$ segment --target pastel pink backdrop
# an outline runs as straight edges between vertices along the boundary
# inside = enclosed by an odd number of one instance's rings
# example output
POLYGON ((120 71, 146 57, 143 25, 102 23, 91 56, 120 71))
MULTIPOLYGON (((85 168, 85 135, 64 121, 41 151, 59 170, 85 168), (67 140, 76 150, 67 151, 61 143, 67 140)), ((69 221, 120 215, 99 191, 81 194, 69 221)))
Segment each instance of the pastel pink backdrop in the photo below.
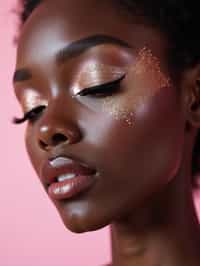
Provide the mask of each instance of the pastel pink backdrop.
POLYGON ((0 266, 45 266, 87 266, 102 265, 110 260, 110 251, 108 227, 94 232, 80 234, 76 234, 71 232, 65 228, 54 206, 48 198, 41 185, 33 169, 26 153, 24 142, 24 135, 25 125, 16 126, 11 124, 11 120, 14 115, 21 116, 21 109, 15 99, 11 82, 13 72, 15 63, 15 48, 13 44, 13 39, 15 34, 16 20, 16 16, 11 12, 16 0, 1 0, 0 3, 0 101, 0 119, 1 123, 0 154, 1 175, 0 180, 0 266))
MULTIPOLYGON (((21 110, 14 96, 12 85, 11 81, 15 63, 15 48, 13 44, 13 40, 15 33, 16 21, 16 17, 11 11, 15 5, 16 0, 1 1, 0 6, 0 29, 1 33, 0 48, 0 111, 1 131, 0 146, 1 150, 0 155, 1 170, 0 185, 0 265, 5 266, 56 266, 89 266, 100 265, 110 261, 110 252, 109 227, 93 232, 81 234, 75 234, 67 230, 64 226, 55 208, 48 198, 43 189, 30 163, 25 149, 24 140, 24 135, 25 125, 16 126, 11 124, 12 117, 22 115, 21 110)), ((197 209, 199 209, 198 199, 196 194, 195 201, 197 209)))

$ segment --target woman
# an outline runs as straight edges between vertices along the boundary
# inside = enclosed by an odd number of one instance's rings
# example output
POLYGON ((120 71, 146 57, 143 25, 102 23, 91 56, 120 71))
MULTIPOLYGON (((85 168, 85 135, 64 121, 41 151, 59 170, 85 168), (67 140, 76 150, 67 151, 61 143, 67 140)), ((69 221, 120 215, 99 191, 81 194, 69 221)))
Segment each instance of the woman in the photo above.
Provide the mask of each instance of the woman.
POLYGON ((28 154, 35 170, 45 190, 57 209, 66 228, 75 233, 94 231, 110 224, 112 249, 112 266, 196 266, 200 264, 200 229, 193 201, 192 191, 196 186, 198 169, 200 113, 200 50, 198 1, 147 1, 143 0, 111 1, 78 0, 38 1, 24 1, 20 17, 22 22, 18 39, 16 70, 13 79, 16 96, 25 114, 23 118, 15 118, 14 123, 21 123, 28 120, 25 139, 28 154))

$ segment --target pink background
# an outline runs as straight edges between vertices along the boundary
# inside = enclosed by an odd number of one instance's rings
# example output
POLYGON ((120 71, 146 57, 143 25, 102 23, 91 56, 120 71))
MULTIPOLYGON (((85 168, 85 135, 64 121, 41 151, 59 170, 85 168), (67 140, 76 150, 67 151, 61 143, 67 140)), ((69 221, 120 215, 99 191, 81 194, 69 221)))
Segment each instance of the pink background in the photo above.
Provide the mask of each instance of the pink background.
MULTIPOLYGON (((15 34, 16 16, 10 11, 15 4, 16 0, 1 1, 0 8, 0 29, 1 33, 0 50, 0 111, 1 131, 0 146, 1 150, 0 155, 1 170, 0 187, 0 265, 5 266, 17 265, 24 266, 47 266, 75 266, 79 265, 84 266, 89 266, 100 265, 110 261, 109 227, 93 232, 81 234, 76 234, 69 231, 65 228, 54 206, 50 201, 44 191, 30 163, 25 149, 24 140, 24 133, 25 125, 16 126, 11 124, 12 117, 22 115, 21 110, 14 96, 11 80, 15 62, 15 48, 13 44, 13 39, 15 34)), ((197 197, 195 197, 196 207, 200 210, 197 197)))

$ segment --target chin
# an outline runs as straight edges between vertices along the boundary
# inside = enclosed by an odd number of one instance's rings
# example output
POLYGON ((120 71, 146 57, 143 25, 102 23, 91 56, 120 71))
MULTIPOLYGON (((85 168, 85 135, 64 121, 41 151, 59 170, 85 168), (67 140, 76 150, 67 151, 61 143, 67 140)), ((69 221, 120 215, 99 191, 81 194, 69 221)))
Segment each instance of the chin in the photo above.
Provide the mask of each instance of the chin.
POLYGON ((87 217, 81 216, 75 213, 70 216, 65 216, 67 215, 60 214, 60 217, 65 227, 70 231, 74 233, 82 233, 95 231, 101 229, 110 224, 108 221, 100 221, 100 219, 98 220, 96 216, 95 218, 97 219, 91 219, 91 217, 87 217))

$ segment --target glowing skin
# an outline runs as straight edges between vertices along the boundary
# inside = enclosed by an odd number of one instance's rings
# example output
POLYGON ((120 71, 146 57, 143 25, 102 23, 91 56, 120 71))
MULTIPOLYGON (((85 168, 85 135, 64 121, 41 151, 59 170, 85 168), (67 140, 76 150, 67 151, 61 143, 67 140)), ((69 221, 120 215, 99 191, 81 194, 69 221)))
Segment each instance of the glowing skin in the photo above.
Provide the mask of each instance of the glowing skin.
POLYGON ((24 112, 27 112, 40 105, 44 105, 47 106, 47 101, 41 99, 41 96, 34 90, 30 88, 28 88, 28 90, 27 88, 22 96, 22 105, 24 112))
MULTIPOLYGON (((107 113, 116 119, 125 121, 130 126, 134 124, 134 112, 138 107, 143 105, 148 98, 154 96, 161 89, 170 86, 170 79, 168 78, 161 72, 159 59, 152 55, 151 50, 145 47, 139 51, 134 64, 129 66, 123 66, 123 67, 94 62, 87 62, 81 66, 82 70, 75 76, 75 84, 72 89, 73 93, 72 97, 75 97, 76 94, 80 92, 82 88, 90 87, 111 81, 120 77, 127 72, 126 77, 122 82, 121 86, 127 88, 122 92, 126 94, 121 97, 122 93, 119 95, 114 94, 103 99, 101 111, 107 113)), ((23 95, 23 104, 25 112, 30 110, 39 105, 47 105, 46 101, 42 100, 39 94, 35 91, 31 89, 27 89, 23 95)))
POLYGON ((50 157, 63 154, 75 160, 80 160, 99 172, 99 180, 91 190, 71 200, 53 201, 61 217, 66 228, 73 232, 79 233, 93 231, 111 224, 112 256, 113 265, 118 266, 168 265, 172 266, 199 266, 200 231, 192 200, 191 177, 191 153, 194 141, 194 130, 186 130, 186 122, 193 122, 193 117, 197 118, 196 113, 190 113, 190 85, 195 84, 197 69, 184 73, 180 84, 166 87, 168 83, 162 72, 167 76, 175 74, 168 61, 171 44, 165 33, 150 24, 142 17, 133 17, 130 21, 116 5, 117 1, 104 0, 100 1, 88 0, 69 1, 63 0, 47 0, 41 2, 27 22, 19 40, 16 69, 27 67, 32 76, 32 80, 19 82, 15 90, 18 97, 28 88, 34 88, 42 98, 46 99, 49 105, 45 112, 32 124, 27 125, 25 138, 26 148, 32 164, 46 192, 48 188, 41 175, 42 166, 50 157), (55 56, 64 43, 69 46, 73 41, 102 33, 119 38, 127 42, 132 48, 130 49, 116 45, 99 45, 76 57, 71 58, 61 65, 56 63, 55 56), (111 70, 109 77, 101 67, 91 72, 90 63, 103 63, 107 65, 120 67, 122 71, 127 70, 127 76, 121 83, 121 90, 110 97, 77 96, 72 98, 74 87, 84 89, 97 83, 102 84, 108 79, 112 80, 115 76, 111 70), (134 127, 126 125, 130 114, 134 114, 134 127), (80 76, 79 72, 89 71, 80 76), (181 94, 176 88, 181 86, 181 94), (113 115, 113 107, 117 113, 113 115))
POLYGON ((160 89, 171 86, 169 77, 168 79, 161 71, 159 60, 154 56, 152 54, 151 50, 145 47, 139 51, 136 61, 134 65, 127 68, 127 74, 126 78, 122 82, 123 86, 131 86, 131 88, 126 88, 125 92, 128 96, 120 97, 109 96, 104 99, 103 106, 103 111, 107 112, 117 119, 125 120, 129 125, 133 125, 134 121, 134 110, 135 110, 144 104, 144 102, 149 100, 148 98, 153 96, 158 93, 160 89))
MULTIPOLYGON (((80 88, 89 87, 105 83, 118 78, 127 73, 126 77, 122 82, 121 86, 128 87, 124 91, 125 95, 122 97, 114 94, 103 99, 102 109, 101 110, 111 115, 118 120, 124 120, 130 127, 134 122, 134 110, 143 105, 147 98, 154 96, 161 89, 170 86, 170 79, 168 78, 161 72, 159 59, 154 56, 149 48, 143 47, 138 53, 135 63, 131 66, 125 66, 121 67, 113 65, 109 65, 101 63, 91 62, 87 62, 82 66, 83 70, 78 73, 75 78, 77 83, 73 87, 73 97, 82 90, 80 88)), ((33 89, 28 89, 23 95, 25 110, 30 110, 39 105, 46 105, 46 101, 41 101, 41 97, 33 89)))

